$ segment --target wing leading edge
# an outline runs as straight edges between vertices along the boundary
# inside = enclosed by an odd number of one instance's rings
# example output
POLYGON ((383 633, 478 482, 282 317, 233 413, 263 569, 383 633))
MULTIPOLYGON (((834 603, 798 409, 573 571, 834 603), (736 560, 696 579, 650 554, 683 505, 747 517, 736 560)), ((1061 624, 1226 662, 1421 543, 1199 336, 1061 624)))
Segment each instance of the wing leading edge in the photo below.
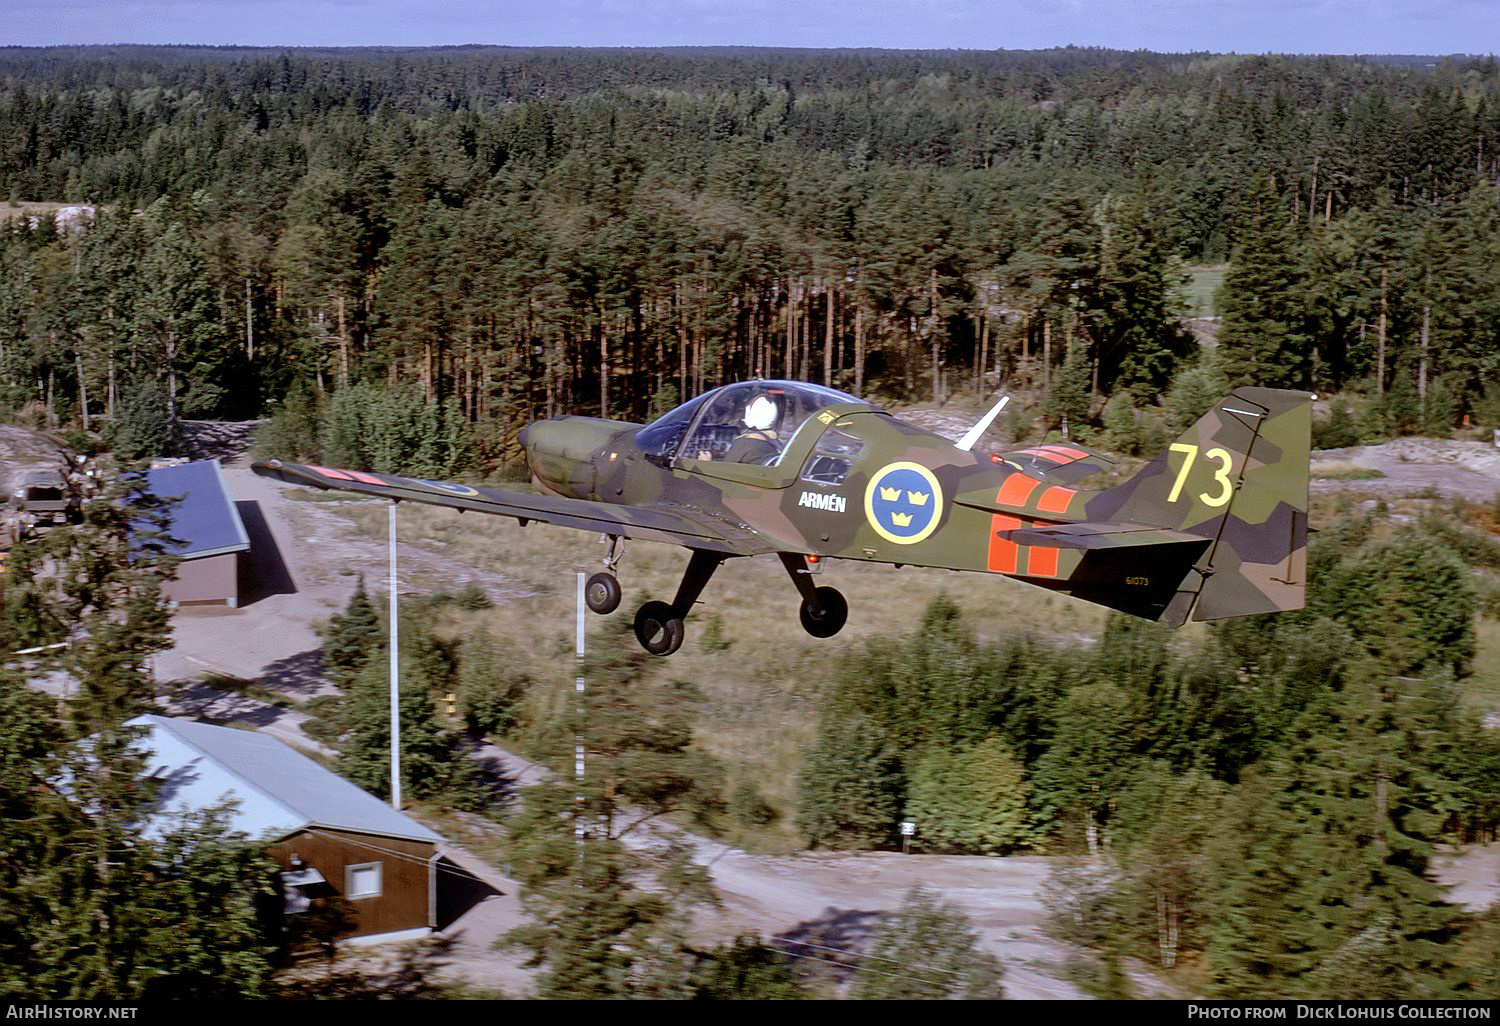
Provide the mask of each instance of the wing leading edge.
POLYGON ((629 538, 664 542, 728 556, 747 556, 779 551, 747 525, 695 517, 683 510, 662 506, 622 506, 585 500, 501 491, 459 484, 291 463, 275 459, 252 463, 253 472, 261 476, 323 490, 336 490, 402 501, 411 501, 514 518, 524 523, 533 521, 629 538))

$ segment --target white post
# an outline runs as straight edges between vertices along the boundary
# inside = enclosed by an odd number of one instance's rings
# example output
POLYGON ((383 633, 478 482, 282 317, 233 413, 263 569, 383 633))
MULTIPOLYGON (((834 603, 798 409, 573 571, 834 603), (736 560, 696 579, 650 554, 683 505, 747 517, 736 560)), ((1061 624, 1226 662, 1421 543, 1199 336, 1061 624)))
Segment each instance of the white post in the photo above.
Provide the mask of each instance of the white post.
POLYGON ((584 710, 585 679, 584 674, 585 638, 585 574, 580 571, 577 575, 577 584, 575 654, 575 703, 577 710, 578 731, 575 735, 575 775, 576 789, 575 837, 579 846, 583 844, 584 822, 582 814, 584 803, 583 789, 586 757, 582 729, 584 710))
POLYGON ((391 758, 391 801, 393 808, 398 810, 402 807, 401 786, 399 694, 398 603, 396 509, 397 502, 392 500, 389 505, 389 619, 391 758))

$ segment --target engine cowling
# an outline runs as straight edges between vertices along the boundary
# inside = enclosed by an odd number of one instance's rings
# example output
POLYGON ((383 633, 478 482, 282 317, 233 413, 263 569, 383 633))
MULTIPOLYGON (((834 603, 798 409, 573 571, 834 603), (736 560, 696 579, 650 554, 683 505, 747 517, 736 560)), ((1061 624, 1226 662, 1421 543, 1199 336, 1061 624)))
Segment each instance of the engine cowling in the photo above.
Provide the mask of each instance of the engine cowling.
POLYGON ((619 434, 640 428, 637 424, 587 417, 563 417, 534 423, 522 431, 520 438, 534 482, 542 491, 569 498, 587 499, 596 498, 597 478, 595 456, 619 434))

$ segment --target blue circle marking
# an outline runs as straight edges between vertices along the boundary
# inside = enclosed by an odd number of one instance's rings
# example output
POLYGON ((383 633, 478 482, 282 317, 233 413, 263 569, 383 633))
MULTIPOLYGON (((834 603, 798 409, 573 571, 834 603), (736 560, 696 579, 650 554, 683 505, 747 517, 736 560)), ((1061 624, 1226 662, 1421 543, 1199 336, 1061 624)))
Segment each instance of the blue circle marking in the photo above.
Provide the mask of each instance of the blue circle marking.
POLYGON ((937 526, 942 502, 941 487, 932 472, 921 465, 909 462, 900 462, 888 465, 875 474, 866 490, 865 509, 868 522, 881 537, 898 544, 912 544, 927 538, 937 526))

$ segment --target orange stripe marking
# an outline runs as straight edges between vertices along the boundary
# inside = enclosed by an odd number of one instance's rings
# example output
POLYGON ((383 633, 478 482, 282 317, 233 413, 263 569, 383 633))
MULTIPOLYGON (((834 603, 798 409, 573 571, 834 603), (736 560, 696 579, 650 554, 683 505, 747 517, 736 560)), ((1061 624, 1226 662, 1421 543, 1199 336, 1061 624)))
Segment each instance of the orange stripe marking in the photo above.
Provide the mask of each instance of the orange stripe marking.
POLYGON ((385 486, 385 482, 369 474, 355 471, 347 471, 348 475, 355 481, 369 485, 380 486, 385 486))
POLYGON ((1011 475, 1004 480, 997 494, 997 504, 1018 507, 1025 506, 1033 492, 1041 485, 1040 481, 1028 477, 1022 474, 1017 473, 1011 475))
POLYGON ((1071 458, 1076 460, 1087 458, 1088 453, 1078 449, 1061 445, 1051 445, 1044 447, 1048 450, 1071 458))
POLYGON ((326 477, 337 480, 352 480, 351 476, 347 473, 343 471, 309 464, 309 468, 326 477))
POLYGON ((1055 547, 1031 546, 1028 552, 1028 576, 1044 577, 1057 578, 1059 556, 1059 550, 1055 547))
POLYGON ((1016 574, 1018 567, 1018 558, 1020 546, 1016 543, 998 536, 997 532, 1013 530, 1022 526, 1019 518, 994 513, 992 520, 988 551, 987 567, 990 572, 1009 574, 1016 574))
POLYGON ((1038 500, 1037 506, 1039 510, 1052 513, 1065 513, 1075 495, 1077 494, 1075 490, 1059 486, 1054 486, 1047 489, 1038 500))

